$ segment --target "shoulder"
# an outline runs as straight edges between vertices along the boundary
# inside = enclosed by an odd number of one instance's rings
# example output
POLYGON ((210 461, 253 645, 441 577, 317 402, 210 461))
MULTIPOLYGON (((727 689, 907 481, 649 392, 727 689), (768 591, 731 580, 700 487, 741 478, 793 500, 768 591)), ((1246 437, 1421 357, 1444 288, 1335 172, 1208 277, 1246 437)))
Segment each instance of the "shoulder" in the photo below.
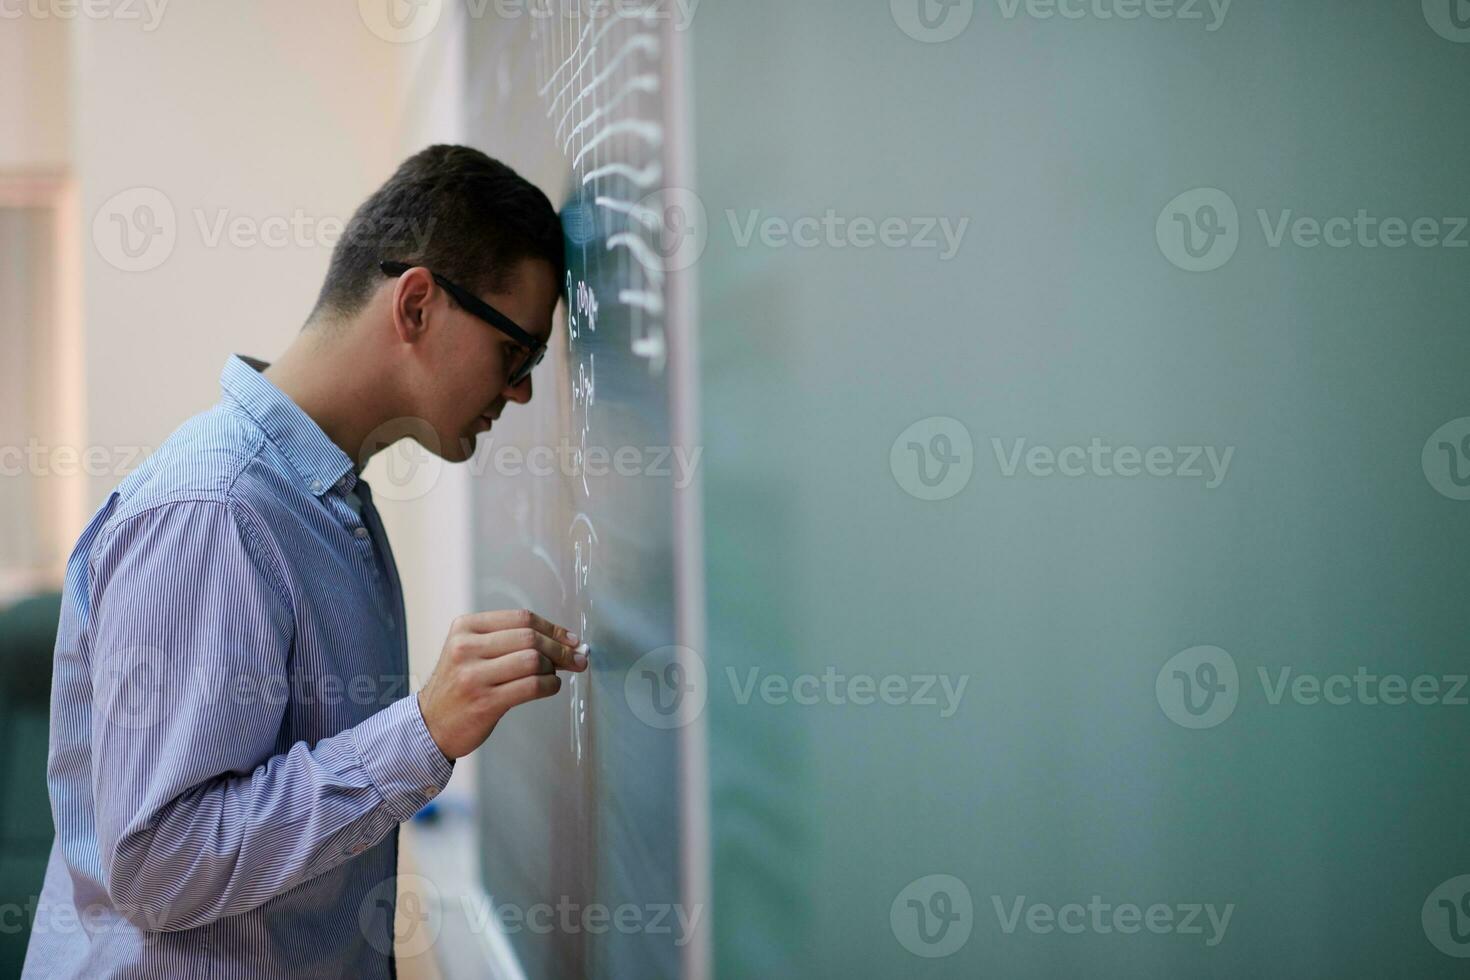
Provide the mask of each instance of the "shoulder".
POLYGON ((181 531, 191 524, 196 533, 213 524, 234 526, 250 545, 259 545, 264 515, 269 513, 284 483, 266 435, 254 421, 230 403, 223 402, 183 423, 132 473, 115 488, 117 501, 96 535, 99 549, 126 527, 179 525, 181 531))

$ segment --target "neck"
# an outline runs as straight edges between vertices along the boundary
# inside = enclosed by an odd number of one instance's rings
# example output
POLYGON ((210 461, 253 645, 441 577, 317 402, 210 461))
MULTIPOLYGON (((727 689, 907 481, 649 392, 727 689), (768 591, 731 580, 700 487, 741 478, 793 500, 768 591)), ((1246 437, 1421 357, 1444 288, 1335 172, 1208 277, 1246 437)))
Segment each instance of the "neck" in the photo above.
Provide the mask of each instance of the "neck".
POLYGON ((381 445, 365 446, 367 437, 387 421, 408 413, 399 410, 397 386, 389 372, 353 324, 309 326, 262 374, 292 399, 361 470, 381 445))

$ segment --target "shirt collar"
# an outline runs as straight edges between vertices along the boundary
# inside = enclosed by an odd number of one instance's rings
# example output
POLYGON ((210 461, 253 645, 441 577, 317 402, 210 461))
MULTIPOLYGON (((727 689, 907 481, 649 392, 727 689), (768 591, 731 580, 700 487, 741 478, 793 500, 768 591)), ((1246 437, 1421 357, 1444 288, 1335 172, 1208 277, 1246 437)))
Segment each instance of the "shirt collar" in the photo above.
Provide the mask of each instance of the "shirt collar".
POLYGON ((341 481, 345 493, 357 482, 354 463, 298 405, 261 373, 270 364, 249 356, 234 354, 227 359, 220 375, 222 391, 252 417, 291 463, 308 491, 319 497, 341 481))

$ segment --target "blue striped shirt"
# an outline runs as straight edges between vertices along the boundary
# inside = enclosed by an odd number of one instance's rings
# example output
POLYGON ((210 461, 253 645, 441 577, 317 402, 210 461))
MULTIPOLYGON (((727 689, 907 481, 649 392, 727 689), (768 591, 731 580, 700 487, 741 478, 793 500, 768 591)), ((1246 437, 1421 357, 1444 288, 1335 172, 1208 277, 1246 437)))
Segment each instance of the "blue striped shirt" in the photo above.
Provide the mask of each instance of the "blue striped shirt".
POLYGON ((48 781, 57 835, 34 917, 23 978, 391 978, 398 826, 444 788, 454 768, 431 740, 408 682, 403 603, 396 567, 367 484, 320 427, 262 374, 263 363, 231 356, 221 371, 221 402, 187 422, 113 491, 86 528, 68 562, 53 674, 48 781))

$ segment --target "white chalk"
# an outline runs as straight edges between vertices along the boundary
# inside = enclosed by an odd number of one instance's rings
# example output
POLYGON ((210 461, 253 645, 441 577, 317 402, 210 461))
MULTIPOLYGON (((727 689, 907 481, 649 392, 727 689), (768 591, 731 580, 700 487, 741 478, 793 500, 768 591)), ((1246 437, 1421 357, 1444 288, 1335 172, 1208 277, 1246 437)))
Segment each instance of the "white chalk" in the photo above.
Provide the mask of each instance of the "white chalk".
POLYGON ((574 650, 575 653, 579 653, 585 656, 590 653, 590 647, 585 641, 577 646, 574 650))

